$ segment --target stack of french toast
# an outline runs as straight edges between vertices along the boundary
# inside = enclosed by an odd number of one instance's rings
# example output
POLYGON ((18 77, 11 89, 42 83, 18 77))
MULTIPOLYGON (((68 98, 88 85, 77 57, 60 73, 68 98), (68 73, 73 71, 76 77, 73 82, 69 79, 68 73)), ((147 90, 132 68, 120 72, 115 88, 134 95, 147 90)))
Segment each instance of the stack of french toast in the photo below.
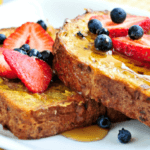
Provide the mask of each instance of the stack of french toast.
POLYGON ((0 66, 1 70, 0 75, 0 122, 4 128, 8 129, 16 136, 21 139, 35 139, 54 135, 79 127, 87 126, 95 123, 99 116, 104 115, 108 116, 111 122, 118 122, 127 120, 128 118, 137 119, 150 127, 149 111, 150 89, 150 81, 149 77, 150 71, 146 61, 142 62, 122 54, 118 51, 122 48, 118 43, 118 50, 111 50, 107 52, 100 52, 94 49, 94 41, 97 35, 90 32, 87 24, 91 18, 100 20, 105 27, 109 30, 109 36, 116 41, 120 38, 128 38, 123 40, 130 45, 130 47, 124 46, 129 52, 134 45, 144 48, 147 42, 140 42, 142 39, 134 41, 130 39, 127 34, 130 26, 135 24, 140 26, 144 29, 144 34, 148 33, 150 29, 150 19, 146 17, 127 15, 126 20, 118 25, 112 22, 110 18, 110 12, 106 11, 97 11, 87 10, 85 14, 78 16, 74 19, 66 21, 61 29, 57 30, 50 26, 44 29, 37 23, 26 23, 17 28, 1 29, 0 34, 7 35, 0 50, 0 60, 2 63, 0 66), (27 43, 30 47, 29 52, 24 53, 18 48, 27 43), (44 52, 50 56, 53 54, 53 63, 45 60, 44 52), (45 52, 46 50, 50 52, 45 52))

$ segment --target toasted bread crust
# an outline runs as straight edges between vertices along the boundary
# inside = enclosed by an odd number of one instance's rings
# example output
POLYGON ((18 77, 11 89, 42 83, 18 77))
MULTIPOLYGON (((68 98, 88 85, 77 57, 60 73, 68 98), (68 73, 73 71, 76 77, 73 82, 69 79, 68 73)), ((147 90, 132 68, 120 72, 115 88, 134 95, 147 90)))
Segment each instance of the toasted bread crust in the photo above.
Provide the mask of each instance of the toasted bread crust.
MULTIPOLYGON (((101 103, 94 100, 85 99, 80 95, 73 92, 69 97, 69 94, 65 100, 60 95, 59 101, 55 102, 44 102, 37 106, 34 106, 34 103, 26 101, 24 97, 28 97, 30 101, 34 94, 29 93, 20 93, 16 90, 17 86, 21 84, 18 82, 13 82, 5 79, 3 84, 1 82, 0 89, 0 122, 4 128, 8 129, 16 136, 21 139, 34 139, 51 136, 69 130, 79 127, 82 127, 96 123, 97 118, 102 115, 106 115, 110 118, 111 122, 115 122, 124 121, 128 119, 127 117, 119 112, 115 111, 112 109, 108 109, 103 105, 101 103), (1 86, 6 86, 6 89, 1 88, 1 86), (22 99, 18 98, 16 97, 22 97, 22 99)), ((50 88, 62 86, 62 88, 67 88, 59 80, 56 84, 52 82, 50 88)), ((33 102, 38 103, 40 98, 38 98, 41 94, 37 94, 38 97, 33 102)), ((48 89, 49 92, 52 92, 52 89, 48 89)), ((51 101, 51 98, 46 100, 47 101, 51 101)), ((25 87, 22 87, 25 89, 22 91, 26 91, 25 87)), ((63 92, 59 92, 64 96, 63 92)))
MULTIPOLYGON (((16 136, 21 139, 35 139, 43 137, 54 135, 60 133, 64 131, 73 129, 77 127, 86 126, 96 122, 97 118, 101 115, 106 114, 106 107, 99 103, 93 100, 86 101, 82 96, 73 92, 64 99, 61 95, 66 94, 60 91, 58 102, 52 99, 48 99, 44 102, 39 103, 36 107, 34 103, 38 102, 40 98, 38 98, 40 94, 21 93, 16 90, 15 84, 20 85, 20 83, 11 82, 9 81, 2 81, 5 82, 0 84, 7 87, 3 89, 4 88, 0 87, 0 122, 4 127, 8 129, 16 136), (31 101, 32 98, 35 98, 33 102, 27 102, 26 97, 31 101), (47 102, 51 100, 53 102, 47 102), (20 97, 19 99, 16 97, 20 97)), ((55 92, 56 91, 52 92, 54 85, 58 91, 60 85, 65 88, 61 82, 57 81, 58 84, 52 83, 48 90, 50 92, 56 96, 55 92)), ((45 92, 41 95, 46 94, 45 92)))
MULTIPOLYGON (((9 80, 4 78, 0 78, 0 122, 5 129, 9 129, 14 135, 21 139, 36 139, 51 136, 69 130, 79 127, 90 125, 96 122, 97 118, 101 115, 106 115, 110 118, 111 122, 115 122, 124 121, 128 119, 127 117, 119 112, 112 109, 108 109, 103 105, 101 103, 91 99, 86 100, 82 96, 71 91, 71 96, 70 94, 64 99, 65 90, 69 90, 60 81, 54 82, 56 83, 51 83, 49 88, 45 92, 41 94, 31 94, 22 83, 18 80, 9 80), (57 96, 57 92, 53 91, 54 86, 62 86, 62 88, 56 88, 58 91, 58 93, 62 93, 60 97, 57 101, 49 98, 49 92, 53 92, 54 96, 58 97, 57 96)), ((8 29, 4 29, 0 30, 0 33, 8 35, 13 32, 14 32, 15 28, 8 29)))
MULTIPOLYGON (((100 66, 94 68, 94 64, 85 61, 78 56, 77 53, 73 53, 72 49, 67 45, 71 30, 69 32, 70 26, 72 31, 76 28, 76 32, 81 29, 84 33, 87 29, 86 25, 91 15, 101 14, 103 12, 95 12, 91 11, 70 21, 70 23, 66 23, 62 28, 57 35, 53 48, 54 54, 54 66, 58 74, 59 78, 63 81, 65 85, 76 91, 81 93, 84 97, 94 99, 97 101, 101 101, 104 106, 112 108, 121 112, 131 118, 137 119, 150 127, 149 99, 150 95, 150 87, 148 84, 144 84, 148 81, 143 82, 142 78, 139 79, 139 76, 135 74, 130 74, 133 78, 128 77, 124 74, 116 72, 116 73, 111 69, 103 68, 100 66), (82 22, 82 26, 78 25, 78 21, 82 22), (67 36, 66 41, 64 36, 67 36), (85 30, 82 30, 83 27, 85 30)), ((72 41, 71 45, 75 45, 74 37, 70 40, 72 41)), ((78 48, 78 45, 73 49, 78 48)), ((82 46, 84 43, 82 40, 82 46)), ((83 53, 82 58, 84 58, 83 53)), ((80 53, 78 50, 78 54, 80 53)))
MULTIPOLYGON (((88 102, 84 102, 80 105, 78 102, 73 100, 70 104, 65 107, 60 105, 56 106, 49 106, 45 109, 46 108, 37 108, 37 110, 31 110, 30 112, 26 112, 20 108, 17 108, 10 104, 11 100, 12 99, 8 99, 6 95, 1 91, 0 92, 0 106, 1 110, 0 117, 0 121, 3 126, 8 129, 16 136, 21 139, 35 139, 39 138, 46 137, 60 133, 64 131, 73 129, 77 127, 85 126, 90 125, 95 122, 99 115, 101 115, 105 114, 105 112, 106 108, 102 105, 100 107, 100 102, 99 104, 93 100, 88 102), (85 107, 87 104, 87 110, 85 107)), ((79 97, 73 97, 78 99, 79 100, 83 101, 83 98, 79 97)))

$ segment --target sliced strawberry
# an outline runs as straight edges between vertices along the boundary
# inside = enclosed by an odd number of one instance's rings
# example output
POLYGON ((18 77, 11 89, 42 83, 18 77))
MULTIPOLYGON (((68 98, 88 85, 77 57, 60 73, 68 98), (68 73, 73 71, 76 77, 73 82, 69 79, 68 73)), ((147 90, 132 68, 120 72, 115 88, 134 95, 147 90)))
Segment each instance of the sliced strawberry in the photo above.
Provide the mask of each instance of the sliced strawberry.
POLYGON ((114 50, 119 52, 131 58, 145 62, 150 62, 150 35, 143 35, 143 37, 141 39, 137 40, 133 40, 128 37, 129 36, 125 37, 121 37, 113 38, 112 41, 114 50))
MULTIPOLYGON (((0 48, 0 75, 1 77, 5 77, 11 79, 17 78, 17 76, 15 72, 13 71, 12 70, 7 63, 4 58, 4 55, 2 54, 4 50, 7 50, 3 48, 0 48)), ((9 48, 8 51, 11 51, 9 48)))
POLYGON ((128 29, 133 25, 138 25, 142 27, 144 31, 145 35, 150 29, 150 18, 141 16, 127 15, 126 19, 123 23, 119 24, 117 24, 113 22, 112 21, 109 15, 96 15, 98 16, 93 16, 89 19, 91 20, 92 19, 96 19, 100 20, 104 28, 107 28, 109 32, 109 35, 111 38, 116 37, 127 36, 128 34, 128 29))
POLYGON ((46 33, 44 29, 38 24, 34 24, 34 27, 33 25, 31 32, 30 30, 30 35, 28 44, 29 44, 31 49, 34 48, 40 51, 47 50, 53 51, 52 50, 52 46, 54 42, 53 40, 48 33, 46 33))
POLYGON ((33 48, 39 50, 39 51, 48 50, 52 51, 52 46, 54 42, 52 38, 49 35, 39 24, 31 22, 28 22, 22 25, 22 26, 17 28, 14 33, 11 34, 4 42, 3 47, 5 48, 12 49, 21 47, 23 44, 27 43, 29 44, 31 49, 33 48))
POLYGON ((12 70, 16 73, 18 77, 25 85, 28 89, 30 91, 34 93, 40 93, 46 90, 51 80, 52 74, 52 72, 50 66, 45 62, 39 59, 27 56, 28 55, 24 55, 16 51, 12 51, 6 50, 2 52, 4 53, 3 54, 5 59, 10 66, 12 70))
POLYGON ((31 28, 32 24, 28 22, 29 23, 24 24, 20 27, 19 27, 11 34, 10 35, 4 42, 3 47, 6 48, 11 49, 18 48, 24 44, 26 43, 27 39, 29 36, 29 28, 31 28))

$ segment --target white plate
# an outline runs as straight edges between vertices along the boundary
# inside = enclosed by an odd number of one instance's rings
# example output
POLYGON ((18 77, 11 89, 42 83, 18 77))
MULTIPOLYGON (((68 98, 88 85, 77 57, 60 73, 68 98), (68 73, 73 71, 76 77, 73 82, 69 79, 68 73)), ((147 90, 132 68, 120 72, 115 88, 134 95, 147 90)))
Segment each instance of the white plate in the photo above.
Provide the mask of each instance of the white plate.
MULTIPOLYGON (((60 135, 52 136, 53 137, 44 138, 36 140, 19 140, 9 131, 2 130, 2 126, 0 126, 0 147, 7 149, 22 150, 29 150, 33 149, 40 150, 61 150, 59 149, 66 150, 101 150, 99 149, 108 150, 128 150, 126 149, 135 150, 133 149, 139 150, 143 149, 146 150, 150 149, 149 140, 150 128, 139 122, 135 120, 131 120, 133 121, 128 121, 117 124, 115 124, 108 134, 104 139, 100 141, 90 142, 79 142, 68 139, 60 135), (118 132, 120 128, 124 128, 130 131, 132 135, 132 142, 127 144, 123 144, 119 143, 117 138, 118 132)), ((37 21, 40 17, 44 19, 43 15, 40 8, 41 5, 45 16, 53 26, 57 28, 62 26, 65 18, 73 18, 78 15, 84 13, 84 8, 91 8, 94 10, 104 10, 106 9, 111 10, 115 7, 121 7, 125 9, 129 13, 140 15, 150 16, 150 13, 145 11, 130 7, 125 6, 117 5, 111 3, 95 0, 73 0, 75 1, 67 0, 54 0, 50 1, 46 0, 36 0, 40 3, 40 7, 37 3, 35 5, 31 4, 31 0, 27 3, 32 5, 33 9, 28 9, 23 7, 25 2, 26 1, 15 2, 17 6, 21 5, 23 10, 26 12, 25 10, 29 11, 28 16, 24 14, 24 18, 19 21, 18 20, 18 16, 13 15, 13 19, 17 21, 14 25, 13 23, 5 20, 5 24, 1 27, 7 27, 16 26, 27 21, 37 21)), ((1 6, 0 10, 6 8, 14 6, 13 2, 11 3, 7 3, 7 6, 1 6)), ((7 20, 11 19, 8 13, 6 11, 7 20)))
POLYGON ((29 22, 31 21, 36 22, 40 19, 45 19, 43 13, 42 9, 38 2, 35 0, 4 0, 4 4, 2 5, 0 5, 0 24, 0 28, 16 27, 19 26, 24 23, 28 21, 29 22), (5 1, 8 1, 6 4, 5 1))

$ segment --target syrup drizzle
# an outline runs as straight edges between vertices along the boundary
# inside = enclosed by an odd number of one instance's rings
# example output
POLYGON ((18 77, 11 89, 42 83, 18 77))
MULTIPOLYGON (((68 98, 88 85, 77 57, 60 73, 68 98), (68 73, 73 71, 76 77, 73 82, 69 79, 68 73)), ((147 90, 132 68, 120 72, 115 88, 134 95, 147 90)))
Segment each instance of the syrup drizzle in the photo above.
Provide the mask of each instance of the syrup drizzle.
POLYGON ((97 125, 94 125, 90 126, 81 128, 77 128, 70 131, 62 132, 64 133, 60 134, 70 139, 82 142, 88 142, 102 140, 108 133, 109 129, 105 129, 101 128, 97 125))

